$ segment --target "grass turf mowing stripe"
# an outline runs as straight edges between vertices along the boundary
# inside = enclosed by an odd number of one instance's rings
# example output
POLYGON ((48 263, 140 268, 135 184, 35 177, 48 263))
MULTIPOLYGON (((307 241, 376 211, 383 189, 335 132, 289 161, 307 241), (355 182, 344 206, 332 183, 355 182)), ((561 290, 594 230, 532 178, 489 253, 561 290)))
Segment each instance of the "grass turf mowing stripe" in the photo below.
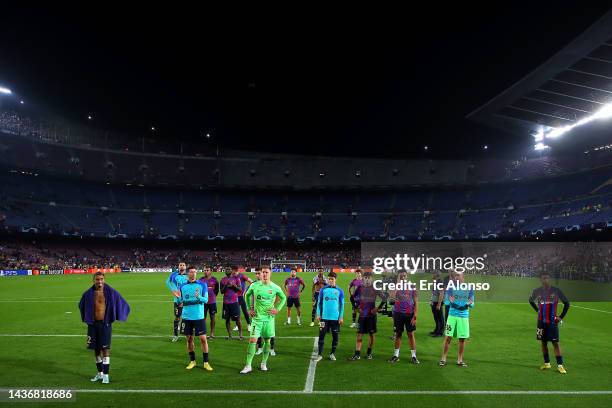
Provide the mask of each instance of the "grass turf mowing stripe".
MULTIPOLYGON (((408 390, 386 391, 343 390, 323 391, 275 390, 245 390, 229 389, 225 390, 221 389, 114 389, 101 388, 97 389, 72 389, 71 391, 78 393, 111 393, 134 394, 309 394, 332 395, 445 395, 612 395, 612 390, 595 390, 565 391, 543 390, 408 390)), ((13 388, 0 388, 0 392, 6 392, 13 388)))

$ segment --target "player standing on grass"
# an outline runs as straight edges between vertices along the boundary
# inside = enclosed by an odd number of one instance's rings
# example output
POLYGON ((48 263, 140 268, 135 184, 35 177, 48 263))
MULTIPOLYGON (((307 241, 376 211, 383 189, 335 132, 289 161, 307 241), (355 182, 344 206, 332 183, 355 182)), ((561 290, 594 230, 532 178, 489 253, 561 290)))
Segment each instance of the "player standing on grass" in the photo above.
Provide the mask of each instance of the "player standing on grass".
POLYGON ((204 315, 204 319, 206 319, 207 314, 210 318, 210 338, 213 339, 215 338, 214 331, 215 333, 215 319, 217 312, 216 296, 218 295, 220 286, 218 280, 212 275, 212 271, 210 267, 204 267, 204 277, 200 278, 200 281, 206 284, 208 289, 208 300, 205 306, 204 315))
POLYGON ((130 307, 123 297, 114 289, 105 283, 105 275, 101 272, 96 272, 93 277, 94 284, 88 290, 84 292, 79 303, 79 307, 82 321, 88 325, 88 334, 94 349, 97 373, 90 381, 95 382, 102 380, 103 385, 109 383, 110 354, 112 330, 112 324, 115 320, 126 321, 130 312, 130 307))
POLYGON ((251 327, 245 368, 239 373, 248 375, 252 370, 252 361, 256 351, 256 346, 257 338, 261 336, 264 342, 263 353, 260 369, 263 371, 268 371, 266 364, 270 353, 270 338, 275 337, 275 317, 286 303, 286 297, 281 288, 270 280, 271 276, 271 270, 269 266, 263 266, 261 274, 262 280, 251 285, 248 289, 245 295, 247 303, 250 307, 249 313, 253 317, 251 327), (279 302, 275 305, 278 296, 279 302))
POLYGON ((363 334, 369 334, 369 339, 366 359, 373 359, 372 351, 375 340, 375 334, 377 331, 377 317, 378 309, 381 308, 385 300, 383 293, 373 287, 372 275, 369 271, 363 274, 362 285, 356 290, 356 294, 360 297, 359 308, 358 330, 356 338, 356 347, 354 355, 348 359, 352 361, 360 360, 361 356, 362 340, 363 334), (376 298, 381 298, 381 303, 376 308, 376 298))
POLYGON ((544 370, 551 368, 548 350, 548 341, 552 342, 554 350, 559 373, 566 374, 566 371, 563 365, 563 359, 559 343, 559 331, 558 326, 562 321, 570 307, 569 301, 560 289, 550 285, 550 273, 543 272, 540 276, 542 286, 534 290, 529 300, 530 304, 538 314, 537 329, 537 340, 541 342, 541 348, 543 355, 544 363, 539 369, 544 370), (557 307, 560 299, 564 306, 561 314, 557 317, 557 307))
MULTIPOLYGON (((430 303, 431 309, 435 323, 435 329, 429 334, 433 337, 442 337, 445 325, 443 308, 444 296, 444 290, 440 290, 437 286, 433 286, 431 294, 431 301, 430 303)), ((437 270, 433 275, 433 279, 436 284, 440 283, 440 274, 437 270)))
POLYGON ((225 320, 226 329, 228 334, 228 339, 232 339, 230 320, 234 320, 239 329, 240 336, 240 340, 243 340, 242 331, 242 326, 240 316, 240 309, 238 295, 241 289, 241 283, 239 277, 233 276, 231 270, 226 270, 226 276, 220 281, 220 289, 223 294, 223 317, 225 320))
POLYGON ((184 262, 180 262, 177 271, 172 272, 166 281, 166 286, 169 288, 173 295, 173 307, 174 311, 173 332, 172 342, 178 341, 179 328, 183 305, 180 301, 180 294, 178 290, 178 287, 187 281, 186 270, 186 265, 184 262))
MULTIPOLYGON (((474 292, 470 288, 469 290, 448 288, 445 293, 445 304, 449 306, 449 314, 446 321, 445 339, 443 345, 443 352, 438 366, 446 366, 446 360, 450 344, 453 338, 458 338, 459 343, 458 348, 457 365, 461 367, 468 367, 463 358, 465 346, 465 341, 470 337, 469 314, 469 308, 474 307, 474 292)), ((464 273, 454 272, 453 277, 456 283, 464 283, 464 273)))
POLYGON ((332 332, 332 347, 329 356, 329 360, 336 361, 335 353, 338 344, 340 327, 343 323, 344 305, 344 293, 341 288, 336 287, 336 280, 337 276, 335 272, 330 272, 327 280, 328 284, 320 291, 316 315, 316 319, 320 324, 318 347, 318 356, 315 358, 318 363, 322 358, 325 337, 328 332, 332 332))
POLYGON ((304 290, 306 286, 302 278, 297 278, 297 271, 295 267, 292 267, 290 273, 290 277, 285 280, 284 285, 285 290, 288 299, 287 304, 287 318, 286 325, 291 325, 291 309, 294 305, 296 307, 297 319, 297 325, 300 326, 301 324, 301 315, 300 294, 304 290))
MULTIPOLYGON (((253 280, 249 278, 239 271, 237 265, 233 269, 232 275, 240 280, 240 290, 237 295, 238 295, 238 301, 243 314, 247 323, 247 331, 249 328, 251 321, 245 301, 244 297, 244 293, 246 290, 246 283, 252 284, 253 280)), ((239 330, 237 325, 233 330, 235 331, 239 330)), ((242 336, 242 332, 240 327, 240 338, 242 336)))
MULTIPOLYGON (((393 306, 393 317, 395 337, 395 347, 393 356, 388 361, 395 364, 399 359, 402 335, 405 328, 408 335, 409 344, 411 348, 411 360, 413 364, 420 364, 416 354, 416 342, 414 334, 416 326, 418 311, 418 292, 414 289, 408 289, 408 287, 395 291, 395 302, 393 306)), ((402 270, 398 274, 397 282, 401 283, 405 281, 407 276, 406 272, 402 270)))
POLYGON ((359 297, 355 297, 355 293, 357 289, 361 286, 362 282, 362 273, 360 269, 355 270, 355 278, 350 282, 349 286, 349 290, 350 300, 352 307, 352 322, 350 326, 352 328, 356 327, 356 320, 357 310, 359 306, 359 297))
MULTIPOLYGON (((257 340, 257 350, 255 354, 256 355, 261 355, 263 352, 263 340, 261 336, 259 336, 257 340)), ((270 356, 276 356, 275 347, 275 338, 274 336, 270 338, 270 356)), ((261 281, 261 267, 256 267, 255 270, 255 278, 254 283, 260 281, 261 281)), ((253 304, 249 305, 249 309, 253 308, 253 304)))
POLYGON ((319 270, 318 274, 314 277, 313 281, 312 292, 312 303, 313 301, 312 310, 312 317, 310 327, 314 326, 317 304, 319 296, 319 293, 322 287, 324 287, 327 283, 322 270, 319 270))
POLYGON ((196 280, 197 271, 195 267, 191 266, 188 269, 188 281, 179 287, 183 307, 182 314, 182 328, 187 340, 187 346, 190 362, 185 369, 192 370, 196 364, 194 340, 194 334, 199 337, 203 356, 203 368, 208 371, 213 371, 213 368, 209 365, 208 354, 209 350, 206 335, 206 326, 204 316, 204 309, 208 299, 208 289, 206 283, 196 280))

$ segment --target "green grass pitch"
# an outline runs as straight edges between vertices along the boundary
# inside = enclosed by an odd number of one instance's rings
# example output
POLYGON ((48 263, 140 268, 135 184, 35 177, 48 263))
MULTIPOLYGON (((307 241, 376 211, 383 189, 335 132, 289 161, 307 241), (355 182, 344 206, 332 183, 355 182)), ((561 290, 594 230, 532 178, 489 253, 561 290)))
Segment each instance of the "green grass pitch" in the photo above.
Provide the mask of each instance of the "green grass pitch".
MULTIPOLYGON (((308 286, 302 297, 303 326, 295 326, 295 309, 291 326, 284 326, 286 308, 277 319, 277 356, 270 357, 268 373, 258 372, 260 356, 255 357, 253 374, 238 376, 246 355, 246 341, 226 340, 224 323, 218 314, 216 339, 209 340, 212 374, 201 369, 201 353, 196 340, 197 370, 184 370, 188 359, 184 338, 176 343, 169 342, 173 318, 171 298, 165 284, 166 274, 107 274, 107 282, 121 293, 133 308, 128 322, 113 324, 110 385, 90 384, 89 378, 95 374, 92 352, 85 347, 86 326, 80 321, 77 305, 81 295, 91 284, 91 275, 11 277, 0 279, 0 303, 2 310, 0 333, 0 388, 68 388, 76 390, 117 390, 108 393, 78 392, 75 406, 188 406, 192 403, 204 406, 221 406, 229 403, 274 406, 376 406, 413 403, 422 406, 560 406, 611 405, 612 394, 514 394, 460 394, 398 395, 398 391, 612 391, 612 349, 609 345, 612 337, 612 302, 576 301, 601 299, 602 293, 610 297, 610 286, 585 282, 556 282, 565 291, 573 305, 561 328, 561 343, 568 375, 556 373, 552 350, 553 370, 540 372, 541 354, 535 336, 536 315, 527 302, 530 291, 538 285, 537 279, 470 277, 491 283, 491 292, 476 294, 476 304, 471 314, 471 338, 466 347, 465 358, 469 368, 455 367, 456 343, 452 343, 447 367, 437 367, 443 340, 427 336, 434 326, 428 303, 421 303, 416 334, 420 366, 409 365, 410 352, 405 335, 400 362, 394 366, 386 362, 393 352, 391 319, 380 315, 373 361, 346 362, 354 350, 355 330, 348 327, 351 317, 348 299, 336 362, 324 360, 316 365, 313 393, 304 392, 317 327, 309 327, 311 305, 310 290, 313 274, 301 274, 308 286), (212 390, 216 393, 168 393, 163 390, 212 390), (272 394, 260 394, 258 390, 278 390, 272 394), (150 390, 137 393, 119 390, 150 390)), ((341 274, 338 285, 346 291, 352 274, 341 274)), ((272 279, 281 285, 287 274, 275 273, 272 279)), ((332 338, 328 335, 325 348, 329 351, 332 338)), ((427 293, 421 293, 421 301, 429 300, 427 293)), ((43 403, 45 407, 65 404, 43 403)))

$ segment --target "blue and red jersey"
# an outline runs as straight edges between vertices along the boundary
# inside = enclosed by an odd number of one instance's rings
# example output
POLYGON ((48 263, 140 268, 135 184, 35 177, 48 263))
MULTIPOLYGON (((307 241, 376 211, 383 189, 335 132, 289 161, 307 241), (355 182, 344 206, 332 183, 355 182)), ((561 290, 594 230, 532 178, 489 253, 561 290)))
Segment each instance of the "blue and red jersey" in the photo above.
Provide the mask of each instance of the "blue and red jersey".
POLYGON ((237 303, 239 294, 241 291, 241 279, 237 276, 227 276, 221 279, 221 287, 224 295, 223 298, 223 303, 228 304, 237 303), (235 285, 240 289, 236 289, 232 287, 228 287, 228 285, 235 285))
POLYGON ((538 321, 542 321, 544 323, 555 323, 555 318, 557 315, 557 311, 559 300, 564 304, 564 309, 559 318, 563 318, 569 307, 569 301, 560 289, 555 287, 544 288, 543 286, 534 290, 529 300, 530 304, 538 311, 538 321))
POLYGON ((362 287, 362 280, 356 278, 352 280, 349 285, 349 293, 351 293, 350 289, 353 287, 356 289, 353 292, 353 297, 355 301, 359 301, 359 298, 357 292, 357 287, 358 289, 361 285, 362 287))
POLYGON ((393 306, 393 312, 400 313, 413 314, 417 300, 418 295, 416 290, 407 288, 402 290, 395 290, 395 302, 393 306))
POLYGON ((206 277, 203 277, 198 280, 206 284, 208 289, 208 300, 207 304, 212 304, 216 303, 216 296, 219 290, 219 283, 217 279, 213 276, 211 274, 211 277, 207 279, 206 277))
POLYGON ((302 278, 297 277, 293 278, 294 277, 290 277, 285 280, 285 286, 287 287, 288 295, 289 298, 299 298, 300 294, 300 289, 301 285, 305 285, 304 280, 303 282, 302 278))
POLYGON ((355 296, 359 296, 360 300, 359 305, 359 317, 367 317, 373 314, 373 311, 376 307, 376 299, 377 297, 381 299, 381 301, 384 300, 384 296, 382 292, 376 289, 372 286, 361 286, 356 289, 355 296))

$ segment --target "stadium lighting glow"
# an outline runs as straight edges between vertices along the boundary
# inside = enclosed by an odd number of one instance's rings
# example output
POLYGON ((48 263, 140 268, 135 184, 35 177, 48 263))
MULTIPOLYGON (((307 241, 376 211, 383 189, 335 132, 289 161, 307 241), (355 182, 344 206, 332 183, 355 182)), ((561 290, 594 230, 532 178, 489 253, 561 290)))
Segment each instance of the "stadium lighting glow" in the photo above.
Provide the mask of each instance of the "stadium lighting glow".
POLYGON ((92 116, 90 115, 88 115, 88 120, 92 120, 92 116))
POLYGON ((428 146, 424 146, 424 150, 428 150, 428 146))
POLYGON ((536 150, 542 150, 537 148, 538 145, 543 145, 541 142, 545 139, 554 139, 558 138, 576 127, 586 124, 595 120, 612 118, 612 103, 606 104, 596 112, 590 116, 586 117, 571 125, 557 128, 551 128, 547 131, 541 130, 533 136, 536 142, 535 146, 536 150))
POLYGON ((489 149, 488 148, 488 145, 484 145, 483 148, 485 150, 489 149))
POLYGON ((23 106, 24 102, 23 99, 22 101, 21 99, 20 104, 22 104, 23 106))
POLYGON ((12 91, 9 89, 5 87, 0 86, 0 94, 12 94, 12 91))
POLYGON ((540 142, 541 143, 537 143, 534 147, 534 150, 539 151, 544 150, 549 148, 550 147, 546 145, 540 142))

